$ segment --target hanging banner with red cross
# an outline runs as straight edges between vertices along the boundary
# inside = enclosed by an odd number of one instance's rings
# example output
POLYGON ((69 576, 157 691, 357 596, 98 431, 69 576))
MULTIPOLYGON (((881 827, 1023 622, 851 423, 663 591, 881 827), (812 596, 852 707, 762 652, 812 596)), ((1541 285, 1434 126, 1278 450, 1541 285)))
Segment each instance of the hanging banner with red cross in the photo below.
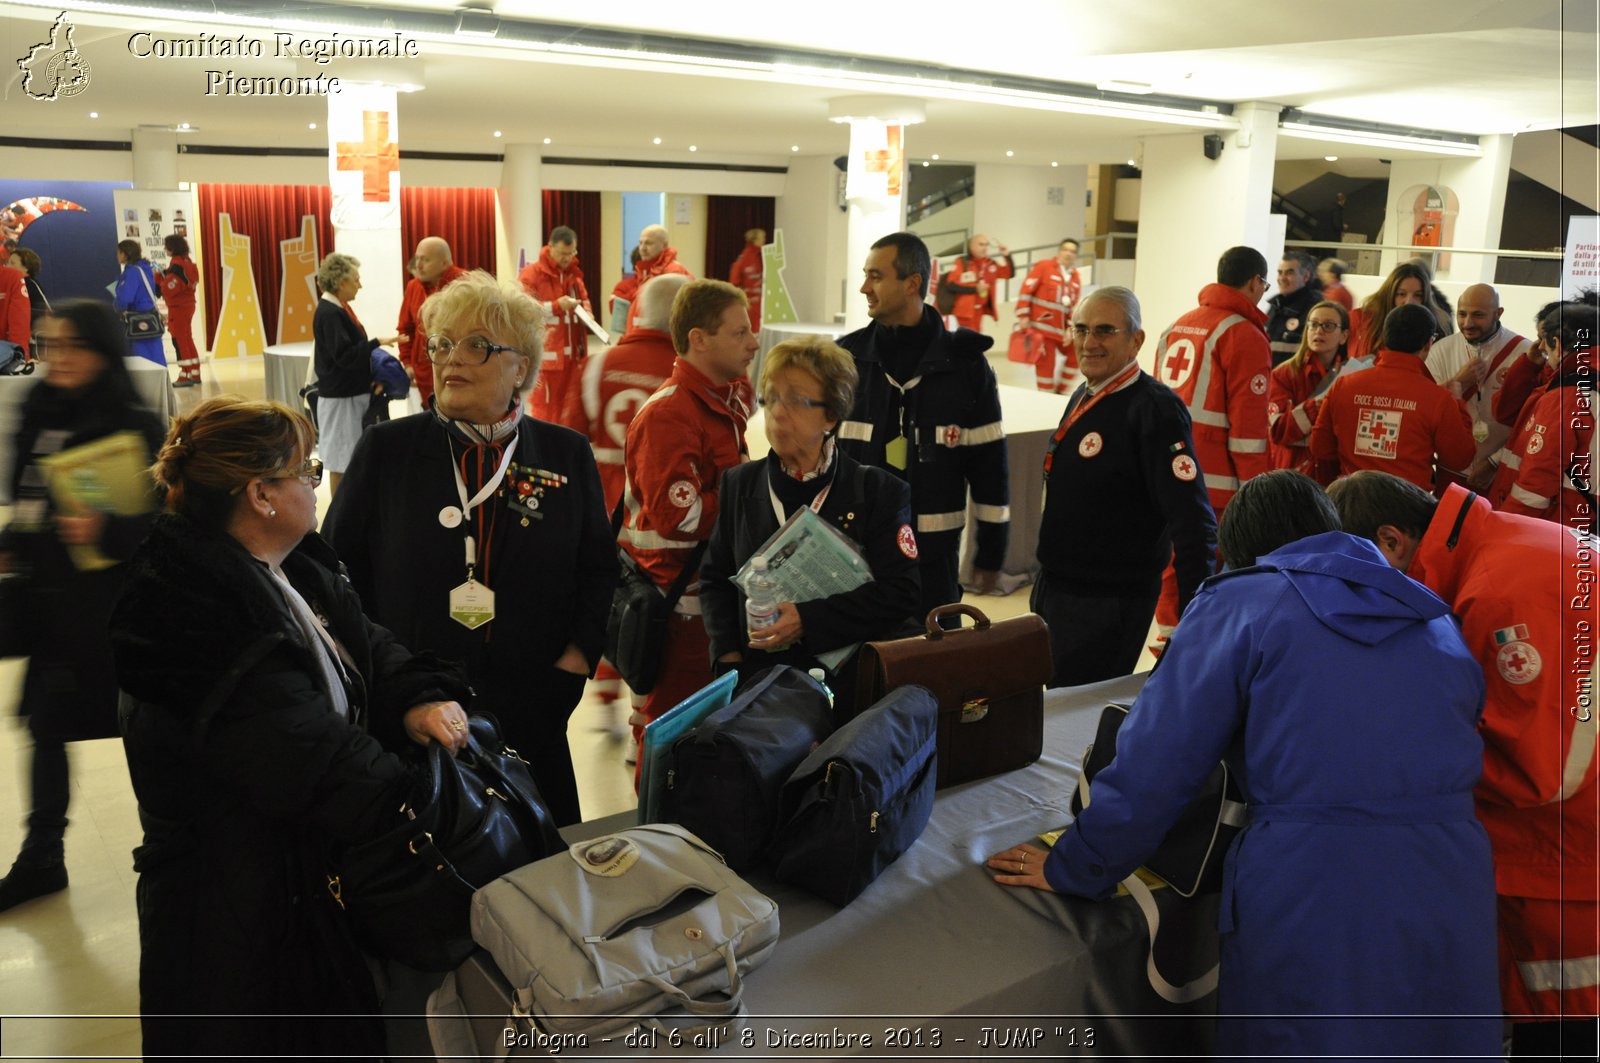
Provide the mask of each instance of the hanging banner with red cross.
POLYGON ((333 225, 340 229, 378 229, 399 228, 399 140, 395 89, 386 86, 359 84, 345 86, 340 93, 330 94, 328 122, 333 225))
POLYGON ((903 126, 890 125, 871 119, 858 119, 851 121, 851 151, 848 160, 846 197, 851 200, 867 199, 885 203, 893 202, 897 208, 902 194, 905 164, 903 146, 903 126))

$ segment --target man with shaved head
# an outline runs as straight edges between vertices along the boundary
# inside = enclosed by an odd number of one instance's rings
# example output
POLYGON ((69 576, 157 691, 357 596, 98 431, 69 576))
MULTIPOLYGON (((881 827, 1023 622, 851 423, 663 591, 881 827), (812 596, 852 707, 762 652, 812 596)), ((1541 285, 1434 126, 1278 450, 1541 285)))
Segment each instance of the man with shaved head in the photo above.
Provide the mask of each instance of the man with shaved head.
POLYGON ((640 287, 653 277, 669 273, 678 273, 693 277, 693 273, 677 261, 677 249, 668 245, 668 230, 660 224, 646 225, 641 231, 638 244, 639 260, 631 276, 624 276, 613 289, 608 309, 611 319, 613 332, 622 333, 632 324, 634 313, 632 306, 640 287), (619 301, 629 304, 619 321, 617 305, 619 301))
POLYGON ((1509 368, 1533 343, 1501 324, 1502 309, 1496 289, 1487 284, 1476 284, 1464 289, 1456 305, 1456 320, 1459 331, 1436 342, 1425 361, 1433 380, 1449 388, 1454 396, 1464 400, 1472 417, 1476 449, 1470 466, 1464 469, 1438 469, 1443 481, 1462 483, 1478 491, 1486 490, 1495 473, 1490 458, 1505 444, 1513 427, 1501 424, 1492 414, 1492 404, 1509 368))
POLYGON ((399 359, 406 367, 415 382, 422 405, 427 409, 433 393, 433 369, 425 351, 426 336, 422 334, 419 316, 420 307, 428 297, 464 274, 465 270, 454 265, 450 247, 444 239, 430 235, 420 240, 414 253, 411 278, 406 285, 396 330, 399 336, 399 359))

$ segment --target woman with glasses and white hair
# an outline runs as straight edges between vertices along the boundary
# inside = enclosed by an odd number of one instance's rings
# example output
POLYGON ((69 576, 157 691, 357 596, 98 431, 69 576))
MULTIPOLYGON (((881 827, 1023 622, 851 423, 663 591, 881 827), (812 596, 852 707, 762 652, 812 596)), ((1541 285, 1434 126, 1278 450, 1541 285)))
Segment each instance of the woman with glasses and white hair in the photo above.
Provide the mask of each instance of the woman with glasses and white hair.
POLYGON ((321 463, 310 456, 315 433, 306 417, 281 404, 224 396, 175 421, 152 469, 167 506, 130 562, 127 586, 110 623, 125 749, 145 838, 136 852, 144 1058, 381 1056, 384 1040, 373 981, 328 889, 327 871, 341 846, 372 840, 396 823, 396 811, 409 795, 411 774, 395 751, 435 741, 455 752, 466 745, 467 680, 459 669, 426 655, 413 655, 368 619, 328 545, 314 534, 321 463))
POLYGON ((506 742, 526 758, 558 825, 581 819, 565 727, 602 652, 606 620, 617 579, 616 551, 593 453, 586 439, 573 430, 520 415, 520 400, 535 383, 545 331, 544 312, 521 288, 474 270, 428 298, 419 314, 436 383, 433 410, 376 426, 360 438, 343 487, 328 513, 323 530, 345 563, 370 616, 407 644, 427 647, 465 666, 476 694, 475 709, 496 716, 506 742))
POLYGON ((375 393, 371 359, 374 349, 397 344, 399 337, 370 338, 350 305, 362 287, 357 258, 335 252, 325 257, 317 268, 316 281, 320 296, 313 317, 314 365, 317 381, 316 413, 319 427, 319 452, 329 479, 330 495, 336 494, 356 443, 360 437, 375 393))
MULTIPOLYGON (((858 377, 853 357, 841 347, 815 336, 774 345, 763 361, 759 394, 771 450, 766 460, 739 465, 723 473, 717 522, 702 566, 700 599, 714 668, 756 672, 782 663, 806 669, 819 666, 818 655, 869 640, 890 638, 913 631, 921 594, 909 484, 883 469, 861 465, 835 446, 838 425, 851 411, 858 377), (873 579, 854 590, 807 602, 782 602, 776 623, 754 634, 746 631, 744 594, 731 578, 793 514, 806 506, 856 544, 871 569, 873 579)), ((848 698, 854 689, 852 659, 842 664, 832 686, 839 698, 848 698)), ((847 714, 850 707, 841 701, 835 706, 847 714)))

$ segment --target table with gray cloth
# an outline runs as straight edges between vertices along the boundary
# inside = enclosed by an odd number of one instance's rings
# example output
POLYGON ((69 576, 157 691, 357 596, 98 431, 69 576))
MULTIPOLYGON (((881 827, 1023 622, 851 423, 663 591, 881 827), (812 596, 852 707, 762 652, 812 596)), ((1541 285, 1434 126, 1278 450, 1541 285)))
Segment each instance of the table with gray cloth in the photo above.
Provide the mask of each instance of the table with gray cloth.
POLYGON ((284 403, 295 409, 302 409, 300 391, 308 382, 314 345, 310 340, 270 345, 263 350, 264 373, 264 392, 266 400, 284 403))
MULTIPOLYGON (((14 460, 13 449, 16 433, 20 427, 24 400, 27 394, 49 371, 46 366, 35 373, 23 376, 0 376, 0 504, 11 503, 11 476, 14 460)), ((167 369, 143 357, 128 357, 126 361, 134 387, 144 404, 157 415, 164 427, 170 422, 174 412, 173 391, 167 369)))
MULTIPOLYGON (((1069 821, 1068 800, 1104 703, 1131 697, 1143 675, 1046 694, 1045 753, 1030 767, 939 792, 930 823, 916 844, 843 910, 759 873, 748 880, 779 903, 782 935, 773 956, 745 979, 745 996, 755 1048, 743 1047, 736 1034, 714 1051, 684 1047, 677 1054, 737 1057, 776 1053, 823 1058, 867 1053, 893 1058, 1163 1053, 1206 1055, 1213 1038, 1215 994, 1184 1007, 1167 1004, 1152 991, 1145 974, 1148 940, 1145 922, 1130 897, 1098 902, 996 885, 981 863, 988 855, 1069 821), (798 1049, 769 1046, 769 1030, 805 1034, 837 1030, 873 1034, 872 1045, 798 1049), (911 1031, 906 1047, 884 1046, 888 1029, 911 1031), (1020 1046, 1004 1044, 1021 1029, 1020 1046)), ((441 1059, 474 1043, 486 1053, 500 1050, 507 1026, 511 989, 482 949, 460 967, 435 1003, 451 1003, 471 1020, 434 1014, 432 1022, 441 1059), (474 1042, 459 1039, 470 1025, 474 1042)), ((1216 897, 1192 901, 1158 889, 1162 921, 1157 953, 1162 975, 1180 985, 1203 974, 1217 961, 1216 897)), ((568 839, 589 838, 633 824, 633 812, 571 827, 568 839)), ((636 1054, 619 1036, 561 1052, 596 1057, 636 1054)), ((664 1044, 649 1054, 672 1053, 664 1044)))

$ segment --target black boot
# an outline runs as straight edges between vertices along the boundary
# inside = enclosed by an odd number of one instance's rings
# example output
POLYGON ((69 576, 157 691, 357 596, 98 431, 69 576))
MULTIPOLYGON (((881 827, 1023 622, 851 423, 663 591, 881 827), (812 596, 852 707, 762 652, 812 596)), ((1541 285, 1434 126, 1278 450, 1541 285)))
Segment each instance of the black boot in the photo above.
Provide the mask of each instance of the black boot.
POLYGON ((8 874, 0 882, 0 911, 4 911, 30 900, 64 890, 68 884, 68 876, 64 863, 36 867, 14 864, 8 874))

